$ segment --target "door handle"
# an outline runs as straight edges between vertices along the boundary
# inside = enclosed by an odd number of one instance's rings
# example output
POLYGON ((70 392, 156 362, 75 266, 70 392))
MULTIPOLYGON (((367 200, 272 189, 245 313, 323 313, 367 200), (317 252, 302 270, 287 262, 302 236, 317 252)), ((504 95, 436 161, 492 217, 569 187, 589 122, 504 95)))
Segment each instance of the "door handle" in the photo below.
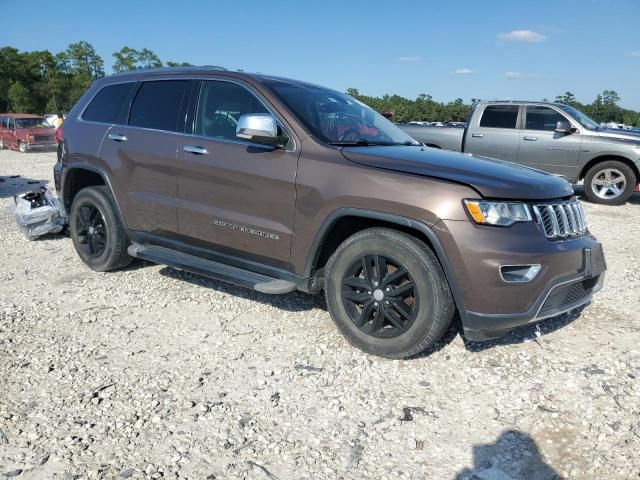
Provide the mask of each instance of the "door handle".
POLYGON ((183 147, 183 151, 194 154, 200 155, 204 155, 208 154, 208 150, 204 148, 199 146, 188 145, 183 147))
POLYGON ((526 141, 537 141, 537 137, 530 136, 526 136, 522 138, 526 141))
POLYGON ((474 133, 472 133, 472 137, 475 138, 484 138, 484 134, 474 133))
POLYGON ((116 134, 110 133, 109 135, 108 133, 108 138, 115 141, 122 142, 127 141, 127 137, 123 135, 116 134))

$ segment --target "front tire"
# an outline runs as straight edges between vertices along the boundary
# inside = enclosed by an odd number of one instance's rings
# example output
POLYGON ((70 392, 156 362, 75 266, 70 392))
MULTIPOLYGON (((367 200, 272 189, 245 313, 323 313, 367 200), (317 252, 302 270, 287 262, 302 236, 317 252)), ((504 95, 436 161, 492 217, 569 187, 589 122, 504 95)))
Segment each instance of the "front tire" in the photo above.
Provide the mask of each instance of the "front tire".
POLYGON ((104 272, 121 268, 129 264, 133 259, 127 255, 128 238, 117 214, 115 204, 107 187, 103 186, 95 186, 82 189, 74 198, 71 208, 69 224, 72 241, 78 254, 85 264, 95 271, 104 272))
POLYGON ((599 163, 590 168, 585 177, 584 186, 585 194, 589 201, 596 203, 608 205, 620 205, 625 203, 632 194, 636 186, 637 180, 633 170, 627 165, 619 161, 612 160, 599 163))
POLYGON ((372 228, 354 234, 341 244, 327 263, 325 274, 325 295, 331 316, 338 328, 353 345, 371 354, 389 358, 407 358, 418 354, 436 343, 446 332, 455 311, 455 307, 447 281, 437 258, 427 245, 403 233, 384 228, 372 228))

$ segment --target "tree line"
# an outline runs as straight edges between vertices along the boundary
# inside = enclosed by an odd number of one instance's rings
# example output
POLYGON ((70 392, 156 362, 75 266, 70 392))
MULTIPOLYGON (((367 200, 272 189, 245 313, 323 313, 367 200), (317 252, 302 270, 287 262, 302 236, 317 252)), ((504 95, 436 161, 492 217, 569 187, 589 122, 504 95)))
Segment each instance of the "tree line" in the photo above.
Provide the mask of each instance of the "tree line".
MULTIPOLYGON (((14 48, 7 46, 0 49, 0 112, 47 113, 68 112, 93 81, 105 75, 104 61, 91 44, 85 41, 69 44, 66 50, 54 54, 47 50, 21 52, 14 48)), ((189 66, 189 63, 169 61, 163 63, 155 53, 146 48, 137 50, 125 46, 120 51, 113 53, 114 60, 113 67, 114 73, 136 69, 166 66, 189 66)))
MULTIPOLYGON (((43 113, 68 112, 93 81, 105 75, 104 61, 89 42, 81 41, 69 45, 66 50, 54 54, 47 50, 21 52, 15 48, 7 46, 0 49, 0 112, 43 113)), ((420 94, 414 100, 397 95, 385 95, 378 97, 364 95, 354 88, 348 88, 347 93, 380 112, 390 113, 395 122, 418 121, 464 121, 468 116, 473 104, 480 100, 473 98, 467 104, 460 97, 451 102, 437 102, 429 94, 420 94)), ((640 127, 640 112, 619 107, 620 97, 614 90, 605 90, 590 104, 581 104, 570 91, 558 96, 554 100, 573 106, 600 123, 612 121, 640 127)), ((167 66, 191 66, 185 62, 168 61, 164 62, 152 51, 146 48, 136 49, 126 46, 113 54, 113 72, 117 73, 131 70, 167 66)))
MULTIPOLYGON (((364 95, 354 88, 349 88, 346 93, 366 104, 377 111, 391 115, 393 122, 422 121, 439 121, 443 122, 454 121, 465 121, 468 117, 474 104, 481 99, 472 98, 468 105, 460 98, 448 103, 434 101, 431 95, 421 94, 414 100, 397 95, 385 95, 378 97, 364 95)), ((619 107, 620 98, 616 91, 610 90, 605 90, 590 104, 583 104, 577 101, 574 94, 569 92, 556 96, 553 101, 569 105, 577 109, 598 122, 612 122, 640 127, 640 112, 619 107)), ((541 100, 547 102, 547 98, 541 100)))

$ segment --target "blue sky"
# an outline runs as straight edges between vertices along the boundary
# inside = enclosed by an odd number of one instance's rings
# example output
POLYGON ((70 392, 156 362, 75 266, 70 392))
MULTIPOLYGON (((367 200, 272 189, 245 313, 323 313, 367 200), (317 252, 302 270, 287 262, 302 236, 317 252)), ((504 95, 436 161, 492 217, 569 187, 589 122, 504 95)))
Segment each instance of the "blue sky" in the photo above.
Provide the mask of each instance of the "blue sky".
POLYGON ((70 0, 48 1, 0 0, 3 19, 25 19, 1 22, 0 45, 11 45, 21 50, 48 49, 54 52, 64 50, 70 42, 88 40, 105 60, 107 73, 111 73, 112 53, 125 45, 138 49, 146 47, 156 52, 162 60, 187 61, 194 64, 211 64, 296 78, 343 90, 352 86, 369 95, 394 93, 413 98, 422 93, 431 94, 436 100, 447 101, 460 97, 467 101, 472 98, 550 99, 570 89, 580 101, 591 102, 604 88, 618 91, 624 107, 640 110, 640 0, 472 1, 393 1, 327 0, 310 2, 282 0, 268 1, 154 1, 114 0, 99 2, 70 0))

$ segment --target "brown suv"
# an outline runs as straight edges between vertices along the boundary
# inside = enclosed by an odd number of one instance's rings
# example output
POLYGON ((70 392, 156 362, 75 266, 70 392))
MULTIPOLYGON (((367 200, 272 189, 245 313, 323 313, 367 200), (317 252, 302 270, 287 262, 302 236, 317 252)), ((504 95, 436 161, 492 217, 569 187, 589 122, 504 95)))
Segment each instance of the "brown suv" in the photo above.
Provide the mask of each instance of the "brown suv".
POLYGON ((603 281, 605 264, 601 246, 588 232, 583 211, 568 182, 549 174, 503 162, 423 147, 376 112, 345 94, 302 82, 268 76, 227 71, 213 66, 139 71, 97 80, 66 118, 55 174, 56 186, 70 212, 70 230, 77 253, 90 268, 101 272, 126 266, 134 256, 273 294, 295 291, 325 293, 329 311, 339 329, 356 346, 374 354, 397 358, 415 355, 439 340, 458 311, 467 339, 493 339, 522 324, 553 316, 588 303, 603 281))

